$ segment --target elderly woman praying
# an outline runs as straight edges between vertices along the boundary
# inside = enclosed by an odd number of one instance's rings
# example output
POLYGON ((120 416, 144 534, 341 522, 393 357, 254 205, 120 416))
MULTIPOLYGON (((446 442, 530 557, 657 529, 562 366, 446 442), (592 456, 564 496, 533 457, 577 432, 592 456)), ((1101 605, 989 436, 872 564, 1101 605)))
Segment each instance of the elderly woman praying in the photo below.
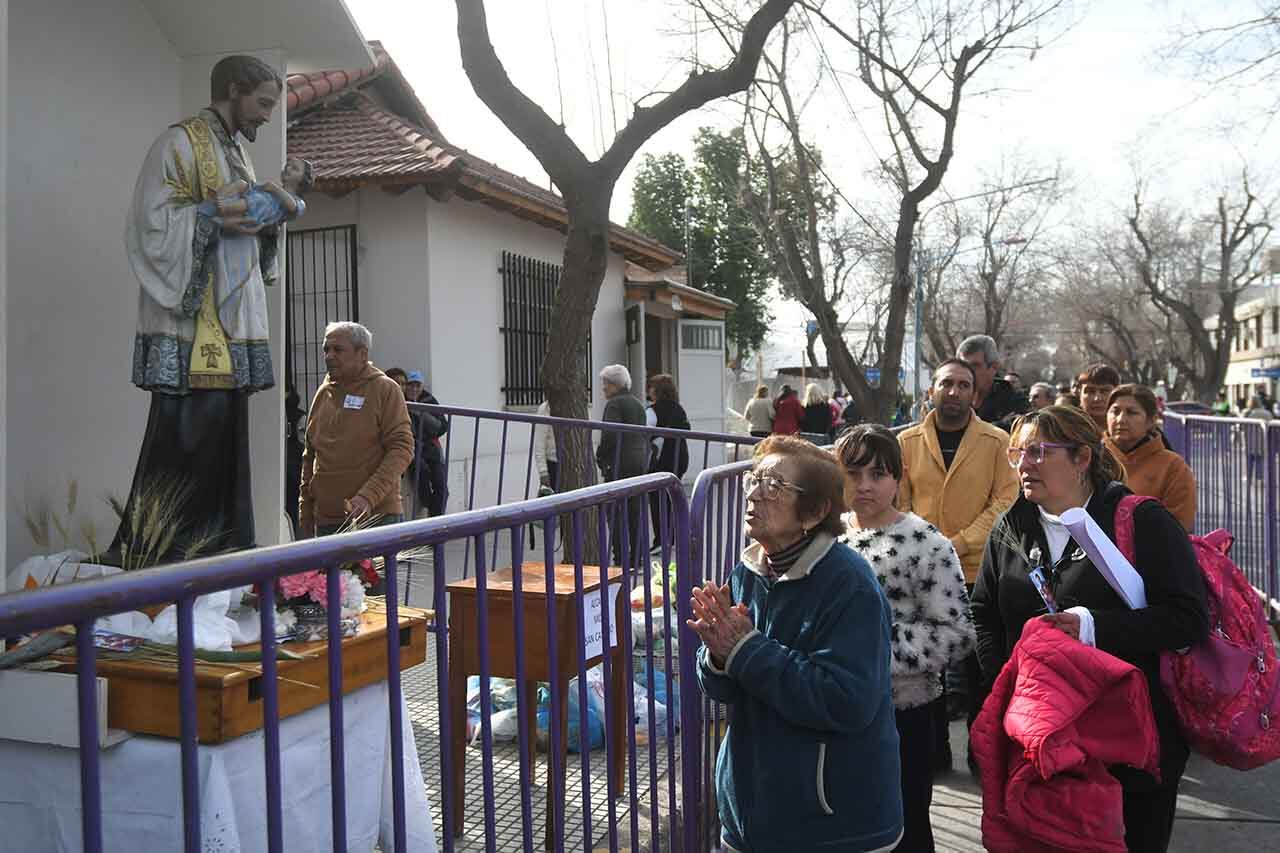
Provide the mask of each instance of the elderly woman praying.
POLYGON ((716 787, 724 844, 729 850, 789 853, 800 850, 889 851, 898 843, 903 827, 899 777, 899 747, 890 688, 890 609, 867 561, 834 537, 843 532, 843 476, 834 456, 797 437, 775 435, 755 446, 753 469, 745 476, 746 531, 753 541, 723 587, 713 582, 693 590, 691 629, 701 637, 697 671, 704 694, 729 706, 732 723, 718 753, 716 787))

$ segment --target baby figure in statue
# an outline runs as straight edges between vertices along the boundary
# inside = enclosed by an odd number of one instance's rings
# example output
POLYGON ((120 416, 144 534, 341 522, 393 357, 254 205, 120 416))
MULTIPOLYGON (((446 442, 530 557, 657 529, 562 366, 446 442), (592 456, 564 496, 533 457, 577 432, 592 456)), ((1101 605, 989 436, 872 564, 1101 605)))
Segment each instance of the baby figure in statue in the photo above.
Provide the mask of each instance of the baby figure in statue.
POLYGON ((242 180, 229 183, 220 190, 214 201, 217 215, 222 217, 235 216, 246 216, 256 222, 260 227, 269 228, 297 218, 305 213, 306 206, 303 197, 313 186, 313 167, 309 161, 299 158, 290 158, 284 164, 279 183, 272 181, 251 185, 242 180))

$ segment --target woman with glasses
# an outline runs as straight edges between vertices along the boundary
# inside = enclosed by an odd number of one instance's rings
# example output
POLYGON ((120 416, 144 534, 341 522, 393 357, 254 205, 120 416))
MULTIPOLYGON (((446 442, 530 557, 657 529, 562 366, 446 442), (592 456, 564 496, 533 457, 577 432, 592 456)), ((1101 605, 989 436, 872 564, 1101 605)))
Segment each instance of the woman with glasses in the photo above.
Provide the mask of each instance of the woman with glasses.
POLYGON ((960 562, 949 539, 917 514, 897 510, 895 500, 904 471, 901 449, 896 437, 884 426, 864 423, 844 433, 835 446, 835 454, 844 470, 846 503, 850 506, 844 540, 869 562, 890 604, 892 619, 892 694, 900 746, 901 782, 905 833, 894 853, 933 853, 935 847, 929 812, 932 798, 936 715, 946 711, 935 701, 943 695, 941 675, 950 663, 960 661, 972 651, 974 635, 960 562))
POLYGON ((843 476, 833 456, 808 442, 793 436, 773 436, 755 446, 752 469, 745 478, 745 530, 753 541, 723 587, 713 582, 693 591, 691 627, 703 641, 697 655, 699 683, 707 697, 729 706, 730 726, 717 760, 716 789, 724 847, 734 851, 891 851, 901 837, 903 825, 899 780, 899 750, 890 691, 891 612, 868 562, 835 538, 843 532, 843 476))
POLYGON ((1052 406, 1019 418, 1013 425, 1008 455, 1020 478, 1021 496, 993 527, 971 602, 983 679, 988 689, 1008 659, 1028 620, 1041 619, 1070 637, 1131 663, 1145 673, 1160 746, 1160 780, 1128 767, 1111 768, 1123 789, 1125 843, 1129 851, 1166 851, 1171 835, 1178 785, 1188 757, 1188 747, 1180 733, 1173 708, 1159 682, 1159 654, 1192 645, 1207 634, 1207 612, 1203 580, 1186 533, 1176 519, 1158 502, 1143 502, 1134 513, 1135 568, 1144 580, 1148 607, 1131 611, 1077 544, 1059 518, 1068 508, 1083 507, 1105 534, 1115 540, 1115 514, 1120 499, 1131 493, 1121 482, 1125 470, 1104 444, 1098 424, 1080 409, 1052 406), (1037 570, 1047 586, 1044 596, 1031 581, 1031 573, 1037 570), (1055 602, 1057 612, 1049 614, 1047 600, 1055 602))

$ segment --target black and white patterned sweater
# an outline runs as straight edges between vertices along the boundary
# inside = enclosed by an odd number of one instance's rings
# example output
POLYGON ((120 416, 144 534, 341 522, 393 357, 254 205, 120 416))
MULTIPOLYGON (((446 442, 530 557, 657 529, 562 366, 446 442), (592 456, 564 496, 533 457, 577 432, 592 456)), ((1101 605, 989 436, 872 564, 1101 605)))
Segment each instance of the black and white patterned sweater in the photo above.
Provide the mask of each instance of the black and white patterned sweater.
POLYGON ((940 676, 950 662, 964 658, 975 646, 975 631, 971 618, 960 563, 951 542, 932 525, 909 511, 891 525, 877 529, 857 529, 852 512, 845 515, 846 533, 841 539, 868 560, 884 591, 892 610, 892 696, 895 708, 904 709, 921 706, 939 697, 942 691, 940 676))

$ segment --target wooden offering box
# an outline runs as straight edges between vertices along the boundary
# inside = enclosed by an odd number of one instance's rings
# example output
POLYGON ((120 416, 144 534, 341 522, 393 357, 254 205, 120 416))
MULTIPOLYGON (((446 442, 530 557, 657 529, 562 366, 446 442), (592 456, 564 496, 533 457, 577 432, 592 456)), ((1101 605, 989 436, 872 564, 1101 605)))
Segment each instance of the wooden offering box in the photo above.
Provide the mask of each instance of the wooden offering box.
MULTIPOLYGON (((97 675, 108 680, 108 726, 138 733, 176 738, 181 737, 177 664, 98 659, 97 675)), ((197 727, 199 743, 218 744, 263 728, 262 681, 258 663, 239 664, 240 669, 205 665, 196 660, 197 727)), ((289 643, 280 646, 307 659, 303 660, 277 659, 279 715, 283 719, 329 701, 327 642, 289 643)), ((380 602, 370 601, 370 609, 362 615, 358 635, 342 638, 343 694, 387 679, 386 614, 380 602)), ((434 617, 433 612, 400 606, 399 610, 400 670, 423 663, 426 658, 426 627, 434 617)), ((63 669, 74 672, 74 657, 63 669)), ((257 649, 256 644, 236 648, 240 650, 257 649)))

